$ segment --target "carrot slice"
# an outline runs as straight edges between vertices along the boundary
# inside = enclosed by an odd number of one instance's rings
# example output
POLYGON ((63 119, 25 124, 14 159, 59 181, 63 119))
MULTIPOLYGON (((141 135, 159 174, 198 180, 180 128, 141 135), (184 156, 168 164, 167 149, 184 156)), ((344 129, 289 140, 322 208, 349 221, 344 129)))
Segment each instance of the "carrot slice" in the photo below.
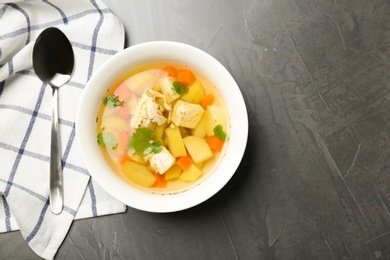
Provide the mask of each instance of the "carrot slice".
POLYGON ((116 95, 120 101, 127 101, 131 99, 132 95, 130 91, 125 84, 120 84, 114 91, 114 95, 116 95))
POLYGON ((222 150, 224 143, 224 142, 217 137, 215 136, 210 136, 207 140, 207 142, 211 149, 215 151, 220 152, 222 150))
POLYGON ((155 183, 151 186, 153 187, 160 188, 165 188, 167 185, 167 183, 165 179, 165 175, 163 174, 161 175, 157 173, 152 173, 155 175, 156 179, 155 183))
POLYGON ((191 157, 189 156, 183 156, 179 158, 176 162, 177 165, 184 171, 188 170, 193 163, 193 161, 191 157))
POLYGON ((131 135, 130 133, 121 133, 120 135, 119 133, 118 142, 120 147, 126 150, 127 150, 127 144, 129 139, 131 135))
POLYGON ((194 75, 190 70, 184 69, 183 70, 179 70, 176 77, 177 81, 178 81, 184 85, 189 86, 193 84, 195 80, 195 76, 194 75))
POLYGON ((169 76, 172 77, 176 77, 177 72, 175 68, 171 66, 167 66, 161 70, 160 75, 161 77, 165 77, 169 76))
POLYGON ((126 106, 123 106, 119 107, 119 117, 123 118, 124 119, 128 119, 131 114, 130 108, 129 107, 125 105, 126 106))
POLYGON ((205 109, 207 109, 207 106, 212 105, 214 101, 215 98, 214 95, 210 94, 205 96, 204 96, 200 103, 201 106, 205 109))

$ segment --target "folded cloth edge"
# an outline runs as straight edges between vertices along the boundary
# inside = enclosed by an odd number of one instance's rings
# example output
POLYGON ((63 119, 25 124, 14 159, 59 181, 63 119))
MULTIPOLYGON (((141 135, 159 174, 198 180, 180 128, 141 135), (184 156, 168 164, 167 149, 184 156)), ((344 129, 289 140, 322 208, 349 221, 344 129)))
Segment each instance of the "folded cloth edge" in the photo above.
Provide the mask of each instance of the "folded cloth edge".
MULTIPOLYGON (((45 258, 51 258, 51 254, 54 256, 58 249, 54 249, 49 246, 47 247, 37 244, 33 250, 39 255, 45 258)), ((97 216, 112 214, 123 212, 125 212, 127 207, 123 204, 119 203, 115 207, 111 207, 111 209, 103 210, 99 210, 97 216)), ((7 73, 8 75, 4 77, 7 78, 11 75, 15 74, 16 72, 21 71, 28 69, 31 64, 29 66, 25 62, 18 65, 17 60, 14 55, 13 66, 14 66, 13 70, 8 70, 7 73)), ((116 24, 117 30, 121 34, 119 38, 122 44, 121 49, 125 48, 124 47, 124 28, 122 23, 116 18, 116 24)), ((74 219, 93 217, 94 216, 88 216, 86 208, 83 213, 85 206, 80 203, 77 209, 78 213, 80 209, 80 213, 78 216, 77 212, 74 219)), ((97 9, 108 8, 98 0, 96 1, 91 1, 96 5, 97 9)), ((109 202, 103 202, 102 206, 103 205, 107 205, 112 206, 109 202)), ((50 1, 54 3, 60 6, 59 1, 50 1)), ((100 13, 104 15, 110 13, 107 11, 100 13)), ((4 64, 0 69, 2 68, 6 69, 4 64)), ((69 227, 65 234, 64 239, 69 229, 69 227)), ((17 3, 19 1, 12 1, 13 3, 17 3)), ((28 43, 31 47, 32 42, 28 43)), ((19 55, 20 57, 25 56, 23 55, 19 55)), ((61 244, 63 239, 62 238, 60 244, 61 244)), ((11 230, 16 230, 15 228, 11 230)), ((4 80, 2 83, 4 84, 4 80)))

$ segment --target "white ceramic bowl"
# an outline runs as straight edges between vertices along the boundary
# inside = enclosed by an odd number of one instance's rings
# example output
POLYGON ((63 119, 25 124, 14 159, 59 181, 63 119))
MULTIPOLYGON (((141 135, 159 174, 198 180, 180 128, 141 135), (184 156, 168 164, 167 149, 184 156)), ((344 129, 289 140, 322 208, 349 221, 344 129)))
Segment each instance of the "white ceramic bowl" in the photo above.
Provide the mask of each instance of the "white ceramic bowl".
POLYGON ((76 136, 83 159, 88 170, 97 183, 112 196, 130 207, 149 212, 172 212, 187 209, 203 202, 211 197, 221 189, 232 177, 240 163, 245 150, 248 134, 248 120, 246 108, 242 95, 235 81, 228 71, 214 58, 200 49, 182 43, 162 41, 144 43, 132 46, 118 53, 112 57, 99 68, 90 79, 83 92, 76 118, 76 136), (160 60, 167 60, 187 64, 208 78, 217 88, 227 108, 231 126, 229 136, 230 138, 223 156, 215 170, 199 183, 182 192, 177 193, 161 194, 149 192, 133 187, 114 174, 105 162, 96 142, 96 119, 98 108, 105 93, 110 85, 118 78, 130 69, 139 65, 160 60))

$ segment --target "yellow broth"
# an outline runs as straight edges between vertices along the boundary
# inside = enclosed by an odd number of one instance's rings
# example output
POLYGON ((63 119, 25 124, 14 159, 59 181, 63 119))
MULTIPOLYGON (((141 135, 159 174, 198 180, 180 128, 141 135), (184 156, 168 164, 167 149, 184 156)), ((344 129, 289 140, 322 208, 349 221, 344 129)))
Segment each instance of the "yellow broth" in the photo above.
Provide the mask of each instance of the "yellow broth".
MULTIPOLYGON (((130 139, 135 130, 134 127, 130 127, 130 121, 133 116, 142 94, 131 91, 131 99, 122 102, 121 105, 114 108, 105 105, 104 102, 100 105, 97 116, 97 135, 104 133, 112 133, 115 138, 117 145, 111 149, 100 145, 100 149, 106 161, 115 174, 130 184, 135 186, 140 189, 158 192, 176 192, 184 189, 191 185, 195 185, 209 174, 217 165, 223 151, 219 152, 213 150, 213 157, 196 166, 202 171, 202 175, 194 181, 185 181, 178 178, 166 181, 166 187, 143 187, 132 182, 126 174, 122 171, 123 167, 123 158, 128 158, 131 153, 127 145, 120 145, 119 139, 127 134, 130 139), (127 119, 119 117, 121 106, 126 106, 131 107, 130 111, 131 115, 127 119), (115 125, 110 125, 111 121, 115 121, 115 125)), ((174 67, 176 71, 183 70, 190 70, 203 87, 204 96, 211 94, 215 97, 212 105, 222 108, 224 118, 226 122, 224 126, 224 130, 227 135, 229 134, 229 123, 224 104, 216 88, 201 74, 192 68, 182 64, 164 61, 145 64, 130 70, 116 80, 108 89, 102 100, 115 93, 121 86, 127 80, 137 74, 147 71, 154 71, 158 76, 157 78, 161 77, 161 71, 168 66, 174 67)), ((182 136, 183 137, 192 135, 191 129, 180 127, 182 136)), ((169 149, 166 144, 167 140, 164 132, 161 142, 169 149)), ((160 89, 158 81, 152 87, 154 91, 160 89)), ((146 163, 145 165, 152 171, 151 166, 146 163)), ((226 140, 222 148, 227 148, 226 140)), ((171 102, 172 107, 178 100, 171 102)), ((166 125, 167 129, 172 122, 166 125)), ((168 111, 164 111, 166 116, 168 111)), ((205 139, 209 138, 206 135, 205 139)), ((120 102, 120 98, 117 96, 120 102)))

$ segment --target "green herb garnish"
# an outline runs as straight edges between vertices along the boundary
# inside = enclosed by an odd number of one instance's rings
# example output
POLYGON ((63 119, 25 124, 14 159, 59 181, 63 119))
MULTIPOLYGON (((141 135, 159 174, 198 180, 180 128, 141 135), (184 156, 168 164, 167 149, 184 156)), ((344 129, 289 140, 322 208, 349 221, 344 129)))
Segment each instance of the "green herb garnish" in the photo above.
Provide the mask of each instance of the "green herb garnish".
POLYGON ((107 149, 116 149, 117 145, 116 139, 112 133, 99 133, 97 136, 97 143, 103 147, 107 149))
POLYGON ((153 139, 155 135, 154 131, 148 128, 143 127, 137 128, 135 132, 131 137, 128 143, 128 148, 129 148, 131 152, 144 156, 151 152, 155 153, 156 154, 162 151, 163 145, 162 141, 153 141, 153 139))
POLYGON ((124 101, 120 101, 118 98, 118 96, 114 95, 110 95, 106 97, 103 100, 103 104, 109 107, 114 108, 119 106, 123 106, 124 105, 124 101))
POLYGON ((172 88, 177 94, 182 95, 188 93, 189 90, 188 87, 181 83, 177 81, 174 81, 172 84, 172 88))
POLYGON ((213 130, 214 134, 214 136, 218 137, 220 140, 224 142, 228 140, 228 138, 225 132, 224 132, 221 124, 219 124, 215 126, 213 130))

